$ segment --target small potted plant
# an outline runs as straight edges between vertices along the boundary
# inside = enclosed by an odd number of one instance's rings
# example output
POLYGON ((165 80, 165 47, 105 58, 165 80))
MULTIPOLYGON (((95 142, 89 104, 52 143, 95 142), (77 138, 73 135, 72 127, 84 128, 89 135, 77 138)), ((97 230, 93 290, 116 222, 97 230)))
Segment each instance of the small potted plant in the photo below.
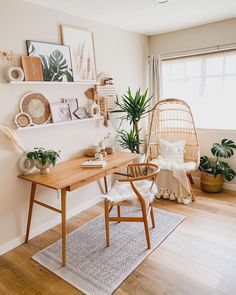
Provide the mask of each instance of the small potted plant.
POLYGON ((220 143, 215 143, 211 149, 211 153, 215 156, 215 159, 211 159, 206 156, 202 156, 200 159, 200 164, 199 168, 201 172, 201 189, 206 192, 215 193, 222 191, 224 179, 228 181, 233 180, 236 175, 236 173, 231 167, 230 169, 229 165, 224 161, 219 160, 222 158, 228 158, 233 157, 234 153, 233 149, 236 149, 236 144, 231 140, 227 139, 223 139, 220 143))
POLYGON ((150 112, 152 112, 154 108, 150 109, 149 101, 153 98, 148 96, 148 88, 142 95, 140 87, 136 92, 134 96, 132 93, 129 87, 127 93, 122 96, 122 100, 120 103, 117 98, 116 104, 119 108, 111 112, 114 113, 125 113, 120 119, 128 121, 131 125, 131 129, 129 131, 125 130, 118 131, 119 139, 119 143, 123 148, 128 149, 133 153, 140 154, 144 161, 144 156, 141 152, 141 145, 143 144, 143 140, 140 139, 140 134, 141 128, 139 128, 139 124, 140 120, 144 117, 150 112))
POLYGON ((32 160, 34 160, 35 167, 39 169, 41 174, 49 173, 50 169, 50 166, 55 166, 56 163, 60 157, 60 151, 50 150, 46 150, 43 148, 34 148, 33 150, 27 153, 27 157, 32 160))

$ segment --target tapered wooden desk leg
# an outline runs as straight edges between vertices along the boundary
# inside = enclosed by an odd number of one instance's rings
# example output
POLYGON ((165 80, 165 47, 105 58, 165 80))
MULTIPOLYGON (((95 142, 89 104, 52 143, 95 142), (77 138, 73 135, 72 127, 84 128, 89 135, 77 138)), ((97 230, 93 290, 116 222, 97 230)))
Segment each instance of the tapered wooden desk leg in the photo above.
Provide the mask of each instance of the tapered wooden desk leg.
POLYGON ((66 264, 66 189, 62 189, 61 192, 61 208, 62 214, 61 212, 62 218, 62 266, 65 266, 66 264))
POLYGON ((106 194, 108 192, 108 188, 107 179, 105 175, 104 180, 105 192, 106 194))
POLYGON ((31 222, 32 216, 33 206, 35 194, 36 189, 36 185, 37 184, 33 183, 31 185, 31 190, 29 206, 28 215, 27 227, 26 232, 25 243, 27 243, 29 239, 29 235, 31 222))

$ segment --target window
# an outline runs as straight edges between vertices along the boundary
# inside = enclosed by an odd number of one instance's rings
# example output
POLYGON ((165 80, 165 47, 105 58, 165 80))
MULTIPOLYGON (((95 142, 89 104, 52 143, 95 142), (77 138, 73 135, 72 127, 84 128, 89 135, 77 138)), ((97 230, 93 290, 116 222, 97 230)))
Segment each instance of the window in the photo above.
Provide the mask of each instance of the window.
POLYGON ((185 100, 191 107, 197 128, 214 129, 223 129, 236 130, 236 51, 226 51, 228 52, 215 53, 196 56, 165 60, 162 61, 162 97, 167 98, 179 98, 185 100))

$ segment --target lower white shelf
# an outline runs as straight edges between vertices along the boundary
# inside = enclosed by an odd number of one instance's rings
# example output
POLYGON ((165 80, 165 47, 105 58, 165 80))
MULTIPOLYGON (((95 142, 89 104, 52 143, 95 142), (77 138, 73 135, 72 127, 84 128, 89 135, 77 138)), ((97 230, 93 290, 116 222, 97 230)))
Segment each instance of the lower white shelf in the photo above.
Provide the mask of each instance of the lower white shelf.
POLYGON ((66 125, 79 123, 103 119, 102 115, 97 117, 89 118, 74 120, 65 122, 55 123, 50 123, 39 125, 35 125, 27 127, 22 128, 18 128, 15 130, 19 131, 30 130, 44 128, 55 126, 66 125))

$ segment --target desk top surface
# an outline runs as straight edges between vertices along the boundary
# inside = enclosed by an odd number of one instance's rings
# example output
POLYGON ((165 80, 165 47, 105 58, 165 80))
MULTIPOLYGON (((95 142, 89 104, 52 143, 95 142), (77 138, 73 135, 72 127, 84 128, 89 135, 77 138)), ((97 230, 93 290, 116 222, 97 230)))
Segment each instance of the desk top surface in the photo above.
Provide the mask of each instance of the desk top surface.
POLYGON ((86 183, 94 181, 109 174, 109 169, 111 174, 113 169, 119 168, 126 165, 136 159, 139 155, 125 152, 119 152, 107 156, 105 159, 107 163, 106 167, 102 168, 85 168, 80 165, 85 161, 92 158, 86 157, 79 157, 58 163, 55 167, 51 169, 50 173, 46 174, 40 174, 39 172, 30 174, 22 174, 18 176, 18 177, 27 181, 58 190, 64 188, 68 188, 80 182, 84 182, 86 183))

